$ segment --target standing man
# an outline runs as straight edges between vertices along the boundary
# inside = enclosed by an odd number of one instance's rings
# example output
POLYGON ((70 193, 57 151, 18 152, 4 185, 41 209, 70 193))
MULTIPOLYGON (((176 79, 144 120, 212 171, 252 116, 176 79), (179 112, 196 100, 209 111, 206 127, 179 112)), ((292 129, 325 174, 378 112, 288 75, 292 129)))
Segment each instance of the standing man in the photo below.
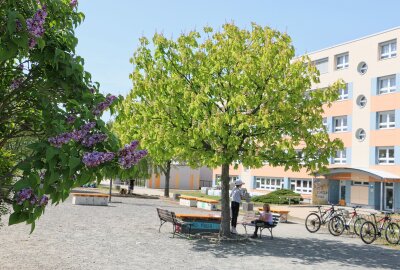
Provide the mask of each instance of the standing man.
POLYGON ((239 213, 240 202, 241 202, 243 195, 243 191, 242 193, 241 187, 244 183, 239 179, 235 181, 235 187, 232 189, 231 196, 232 199, 231 204, 232 217, 231 222, 231 233, 236 234, 237 234, 236 228, 238 215, 239 213))

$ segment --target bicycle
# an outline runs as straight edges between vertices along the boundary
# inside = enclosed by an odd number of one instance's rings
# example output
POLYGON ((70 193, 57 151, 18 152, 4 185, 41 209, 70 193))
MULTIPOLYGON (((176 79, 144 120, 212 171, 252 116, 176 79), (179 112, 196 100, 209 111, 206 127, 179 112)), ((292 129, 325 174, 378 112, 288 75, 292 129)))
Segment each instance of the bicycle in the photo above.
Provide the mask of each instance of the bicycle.
POLYGON ((351 215, 351 218, 347 219, 346 220, 346 216, 348 216, 348 212, 347 210, 339 211, 337 212, 340 213, 331 218, 329 222, 328 227, 330 233, 335 236, 340 236, 346 229, 349 233, 353 232, 357 235, 361 234, 360 233, 361 226, 366 220, 363 218, 358 214, 356 209, 361 208, 361 206, 353 206, 353 211, 351 215))
POLYGON ((400 226, 396 223, 392 222, 391 218, 392 212, 380 212, 386 215, 378 221, 376 219, 376 215, 372 213, 374 219, 374 223, 370 221, 367 221, 362 224, 361 229, 360 235, 363 242, 367 244, 370 244, 376 240, 377 236, 382 237, 383 235, 382 231, 386 230, 385 231, 385 237, 387 241, 391 244, 395 244, 399 243, 400 239, 400 226), (378 228, 378 223, 380 224, 378 228))
POLYGON ((330 219, 335 215, 336 211, 333 204, 332 203, 331 207, 323 211, 321 211, 322 206, 316 206, 318 209, 318 211, 310 211, 313 212, 309 214, 306 219, 305 224, 306 228, 310 233, 314 233, 318 231, 320 229, 321 225, 324 225, 329 222, 330 219))

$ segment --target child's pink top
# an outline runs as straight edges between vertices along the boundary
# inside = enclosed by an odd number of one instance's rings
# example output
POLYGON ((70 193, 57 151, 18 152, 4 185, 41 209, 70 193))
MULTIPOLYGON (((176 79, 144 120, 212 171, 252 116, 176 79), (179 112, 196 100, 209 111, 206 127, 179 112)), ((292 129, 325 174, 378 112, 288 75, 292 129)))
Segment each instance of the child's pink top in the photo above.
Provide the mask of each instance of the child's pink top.
POLYGON ((261 212, 260 213, 260 220, 263 220, 264 222, 273 223, 273 216, 271 212, 267 212, 263 211, 261 212))

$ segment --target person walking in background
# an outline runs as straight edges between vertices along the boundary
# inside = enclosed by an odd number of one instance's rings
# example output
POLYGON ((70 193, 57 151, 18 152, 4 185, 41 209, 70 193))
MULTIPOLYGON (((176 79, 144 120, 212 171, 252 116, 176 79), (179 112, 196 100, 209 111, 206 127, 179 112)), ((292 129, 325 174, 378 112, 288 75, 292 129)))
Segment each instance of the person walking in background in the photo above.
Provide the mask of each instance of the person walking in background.
POLYGON ((263 225, 261 226, 268 225, 272 225, 273 223, 273 216, 270 209, 270 205, 266 203, 263 206, 263 210, 264 211, 260 212, 260 217, 256 220, 255 220, 251 222, 255 224, 255 229, 254 234, 250 237, 253 238, 257 238, 257 234, 259 227, 260 226, 256 226, 261 223, 263 225))
POLYGON ((241 187, 244 183, 239 179, 235 181, 235 187, 232 189, 231 196, 232 199, 231 204, 232 217, 231 222, 231 233, 236 234, 237 234, 236 228, 239 211, 240 203, 242 199, 244 196, 243 192, 241 189, 241 187))

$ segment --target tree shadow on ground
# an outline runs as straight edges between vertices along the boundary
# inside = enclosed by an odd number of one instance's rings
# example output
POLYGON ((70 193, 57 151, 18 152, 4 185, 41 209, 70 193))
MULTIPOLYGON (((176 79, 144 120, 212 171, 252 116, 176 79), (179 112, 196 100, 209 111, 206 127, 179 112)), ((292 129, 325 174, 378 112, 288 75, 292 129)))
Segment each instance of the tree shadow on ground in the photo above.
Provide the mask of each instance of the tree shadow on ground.
POLYGON ((192 242, 194 251, 211 253, 218 258, 226 258, 229 256, 268 256, 281 257, 286 260, 292 259, 295 261, 302 260, 302 264, 307 265, 314 265, 330 261, 334 261, 344 266, 361 266, 367 268, 383 268, 398 269, 400 260, 400 255, 399 251, 389 249, 372 245, 359 245, 330 240, 322 240, 314 238, 289 238, 275 237, 272 239, 265 237, 265 238, 240 242, 224 242, 216 245, 205 240, 196 240, 192 242))

